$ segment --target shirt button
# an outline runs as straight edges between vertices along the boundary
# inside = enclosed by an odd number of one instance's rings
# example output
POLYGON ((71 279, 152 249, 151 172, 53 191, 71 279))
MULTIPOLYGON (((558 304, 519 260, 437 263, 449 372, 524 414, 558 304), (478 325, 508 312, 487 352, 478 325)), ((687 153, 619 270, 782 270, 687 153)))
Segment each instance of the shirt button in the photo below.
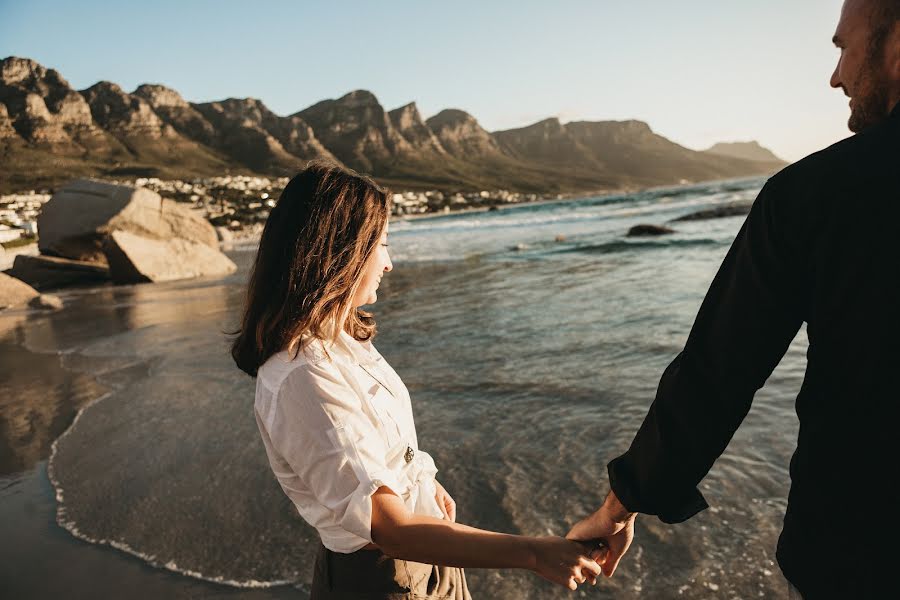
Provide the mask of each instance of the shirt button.
POLYGON ((413 459, 415 455, 415 451, 409 446, 408 446, 404 455, 404 460, 405 458, 406 463, 410 463, 413 459))

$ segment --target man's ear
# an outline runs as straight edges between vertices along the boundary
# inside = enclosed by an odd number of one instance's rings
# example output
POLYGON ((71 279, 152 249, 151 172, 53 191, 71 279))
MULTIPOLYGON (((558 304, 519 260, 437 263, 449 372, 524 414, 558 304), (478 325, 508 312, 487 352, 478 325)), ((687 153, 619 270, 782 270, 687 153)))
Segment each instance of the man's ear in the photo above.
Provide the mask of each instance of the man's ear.
POLYGON ((887 64, 889 77, 895 85, 900 85, 900 22, 895 23, 892 31, 888 37, 885 45, 887 52, 887 64))

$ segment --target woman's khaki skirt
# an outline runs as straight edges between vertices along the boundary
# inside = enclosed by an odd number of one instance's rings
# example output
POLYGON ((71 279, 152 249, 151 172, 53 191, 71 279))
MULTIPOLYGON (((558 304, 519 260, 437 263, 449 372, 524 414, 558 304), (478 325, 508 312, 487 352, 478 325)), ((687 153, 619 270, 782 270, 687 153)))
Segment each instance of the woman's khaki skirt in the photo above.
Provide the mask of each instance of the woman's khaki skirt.
POLYGON ((471 600, 463 570, 459 568, 437 566, 390 558, 379 550, 361 550, 348 554, 335 553, 320 545, 315 564, 310 600, 417 600, 421 599, 438 600, 471 600))

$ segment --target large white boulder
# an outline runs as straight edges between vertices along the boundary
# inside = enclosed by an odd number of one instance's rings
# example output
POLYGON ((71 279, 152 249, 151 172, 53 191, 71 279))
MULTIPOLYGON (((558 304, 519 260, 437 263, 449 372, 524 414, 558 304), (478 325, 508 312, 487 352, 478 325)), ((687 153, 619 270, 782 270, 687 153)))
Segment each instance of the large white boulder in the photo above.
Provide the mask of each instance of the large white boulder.
POLYGON ((127 232, 153 240, 167 240, 176 238, 218 249, 218 240, 214 229, 207 221, 184 206, 169 200, 165 200, 152 190, 91 180, 76 180, 58 191, 44 206, 38 220, 39 246, 42 253, 77 260, 104 264, 108 261, 103 251, 104 241, 113 231, 127 232))
POLYGON ((216 249, 206 244, 179 238, 164 240, 152 239, 126 231, 112 231, 105 240, 104 249, 107 257, 112 280, 117 283, 129 283, 158 282, 209 276, 223 276, 234 272, 237 267, 230 259, 216 249))

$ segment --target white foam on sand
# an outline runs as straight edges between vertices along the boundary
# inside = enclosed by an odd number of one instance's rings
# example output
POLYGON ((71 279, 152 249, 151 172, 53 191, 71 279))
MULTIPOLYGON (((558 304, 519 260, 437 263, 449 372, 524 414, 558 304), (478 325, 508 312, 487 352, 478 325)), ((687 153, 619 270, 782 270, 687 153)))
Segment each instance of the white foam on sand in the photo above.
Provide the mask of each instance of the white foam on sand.
POLYGON ((296 582, 288 580, 263 581, 257 580, 235 580, 217 576, 211 576, 180 566, 173 560, 165 561, 154 555, 144 553, 119 540, 94 538, 80 530, 76 522, 68 517, 65 505, 65 491, 55 475, 54 460, 58 451, 58 443, 74 430, 84 413, 94 405, 105 400, 114 394, 113 390, 96 398, 81 408, 67 429, 52 443, 50 456, 47 465, 48 478, 55 489, 57 505, 56 518, 58 525, 69 531, 74 537, 92 544, 108 546, 141 559, 152 567, 162 569, 203 581, 243 588, 265 588, 295 584, 296 582))

